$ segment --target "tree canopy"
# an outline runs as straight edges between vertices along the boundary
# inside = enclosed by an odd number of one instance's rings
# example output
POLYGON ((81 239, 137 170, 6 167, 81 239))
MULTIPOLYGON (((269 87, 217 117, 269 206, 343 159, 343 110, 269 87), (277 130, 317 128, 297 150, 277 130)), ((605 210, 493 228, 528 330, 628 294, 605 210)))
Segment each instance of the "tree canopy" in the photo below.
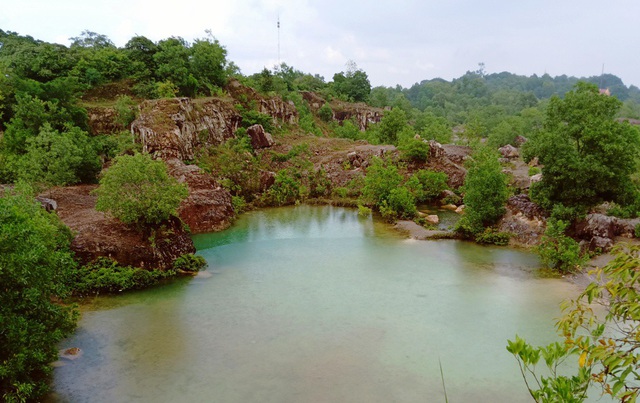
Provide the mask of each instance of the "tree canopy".
POLYGON ((56 298, 64 298, 68 292, 67 285, 76 265, 69 247, 72 237, 70 231, 63 225, 55 214, 48 213, 32 198, 19 194, 4 194, 0 201, 0 321, 2 328, 0 332, 0 394, 7 403, 36 399, 48 390, 48 375, 53 371, 49 363, 57 359, 56 343, 69 334, 75 328, 76 314, 72 307, 52 302, 56 298))
POLYGON ((629 202, 633 200, 635 191, 629 176, 637 170, 636 158, 640 145, 640 133, 628 124, 616 120, 615 116, 622 104, 618 99, 599 93, 596 85, 585 83, 578 83, 573 91, 568 92, 563 100, 557 97, 552 98, 547 109, 547 118, 543 130, 526 144, 526 154, 530 157, 537 156, 543 165, 543 176, 542 181, 532 186, 531 194, 534 200, 549 210, 556 204, 584 209, 606 201, 629 202))

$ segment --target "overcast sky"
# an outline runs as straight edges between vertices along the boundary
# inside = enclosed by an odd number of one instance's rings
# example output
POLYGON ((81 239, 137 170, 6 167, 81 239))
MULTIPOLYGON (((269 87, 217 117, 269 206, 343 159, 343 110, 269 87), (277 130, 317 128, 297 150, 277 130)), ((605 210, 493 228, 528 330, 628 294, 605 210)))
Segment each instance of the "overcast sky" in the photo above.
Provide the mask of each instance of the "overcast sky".
POLYGON ((605 72, 617 75, 628 85, 640 86, 640 0, 539 0, 485 0, 481 1, 463 0, 316 0, 179 0, 175 1, 153 0, 0 0, 0 28, 46 41, 69 45, 69 38, 87 30, 107 35, 117 46, 122 46, 134 35, 143 35, 154 41, 178 35, 189 41, 205 36, 208 28, 228 51, 228 58, 239 66, 243 74, 255 73, 278 62, 278 16, 280 20, 280 60, 301 71, 321 75, 329 82, 335 72, 344 71, 347 60, 352 60, 367 73, 373 86, 410 86, 425 79, 440 77, 449 80, 477 68, 479 62, 484 62, 487 73, 507 71, 521 75, 543 74, 585 77, 600 74, 603 66, 605 72))

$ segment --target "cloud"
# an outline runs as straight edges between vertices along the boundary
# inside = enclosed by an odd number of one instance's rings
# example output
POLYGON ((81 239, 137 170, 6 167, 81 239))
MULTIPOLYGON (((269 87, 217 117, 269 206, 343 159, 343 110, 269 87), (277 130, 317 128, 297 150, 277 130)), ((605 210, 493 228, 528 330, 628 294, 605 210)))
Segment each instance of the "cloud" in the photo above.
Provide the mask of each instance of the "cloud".
POLYGON ((227 49, 229 59, 235 62, 245 74, 251 74, 278 62, 278 32, 280 36, 280 60, 300 70, 329 77, 345 68, 345 62, 351 58, 368 73, 373 85, 404 86, 435 77, 454 78, 484 62, 488 72, 508 71, 519 74, 545 73, 585 76, 598 74, 603 62, 606 71, 618 75, 628 84, 640 85, 640 37, 637 33, 635 17, 640 13, 640 2, 625 0, 605 7, 597 0, 586 0, 519 2, 500 0, 473 1, 469 0, 382 0, 375 2, 360 0, 344 1, 278 0, 210 1, 182 0, 176 4, 145 0, 112 0, 108 2, 22 0, 2 9, 0 27, 48 41, 62 42, 86 29, 109 36, 120 47, 135 34, 144 35, 155 41, 172 36, 180 36, 190 41, 203 36, 208 28, 227 49), (279 16, 281 24, 279 33, 276 24, 279 16))

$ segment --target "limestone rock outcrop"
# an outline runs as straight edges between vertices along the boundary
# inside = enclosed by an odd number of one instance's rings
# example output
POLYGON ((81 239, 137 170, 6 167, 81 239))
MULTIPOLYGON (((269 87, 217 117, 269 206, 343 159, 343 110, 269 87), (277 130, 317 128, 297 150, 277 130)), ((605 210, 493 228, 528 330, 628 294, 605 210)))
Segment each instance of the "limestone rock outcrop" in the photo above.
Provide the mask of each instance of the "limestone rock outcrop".
POLYGON ((166 160, 173 158, 184 160, 192 160, 195 156, 195 151, 198 147, 218 144, 233 136, 240 124, 242 118, 231 103, 217 99, 210 99, 202 103, 188 98, 174 98, 144 101, 139 107, 140 111, 139 117, 132 123, 131 130, 136 140, 142 144, 143 151, 166 160))
MULTIPOLYGON (((333 112, 333 118, 339 122, 347 120, 354 120, 361 131, 365 131, 370 124, 379 123, 384 113, 384 109, 369 106, 363 103, 349 103, 334 99, 328 103, 333 112)), ((314 112, 317 112, 327 101, 319 95, 313 92, 302 92, 303 98, 314 112)))
POLYGON ((282 122, 292 125, 298 123, 298 113, 294 103, 291 101, 285 101, 279 97, 266 98, 259 94, 252 88, 244 86, 237 79, 230 79, 225 90, 235 99, 241 102, 255 102, 259 112, 264 114, 269 115, 273 118, 273 124, 279 127, 282 122))
POLYGON ((509 144, 499 148, 498 150, 504 159, 505 158, 510 159, 517 158, 520 156, 519 152, 517 148, 509 144))

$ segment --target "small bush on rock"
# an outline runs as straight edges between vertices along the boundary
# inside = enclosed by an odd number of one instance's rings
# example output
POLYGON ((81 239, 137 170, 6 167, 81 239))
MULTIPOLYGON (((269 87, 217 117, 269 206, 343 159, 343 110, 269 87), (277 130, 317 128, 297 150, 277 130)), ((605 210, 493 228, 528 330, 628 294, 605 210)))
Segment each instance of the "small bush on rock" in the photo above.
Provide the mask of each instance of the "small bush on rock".
POLYGON ((203 269, 207 264, 206 260, 202 256, 190 254, 184 254, 176 259, 173 264, 173 269, 180 270, 190 272, 197 272, 203 269))

